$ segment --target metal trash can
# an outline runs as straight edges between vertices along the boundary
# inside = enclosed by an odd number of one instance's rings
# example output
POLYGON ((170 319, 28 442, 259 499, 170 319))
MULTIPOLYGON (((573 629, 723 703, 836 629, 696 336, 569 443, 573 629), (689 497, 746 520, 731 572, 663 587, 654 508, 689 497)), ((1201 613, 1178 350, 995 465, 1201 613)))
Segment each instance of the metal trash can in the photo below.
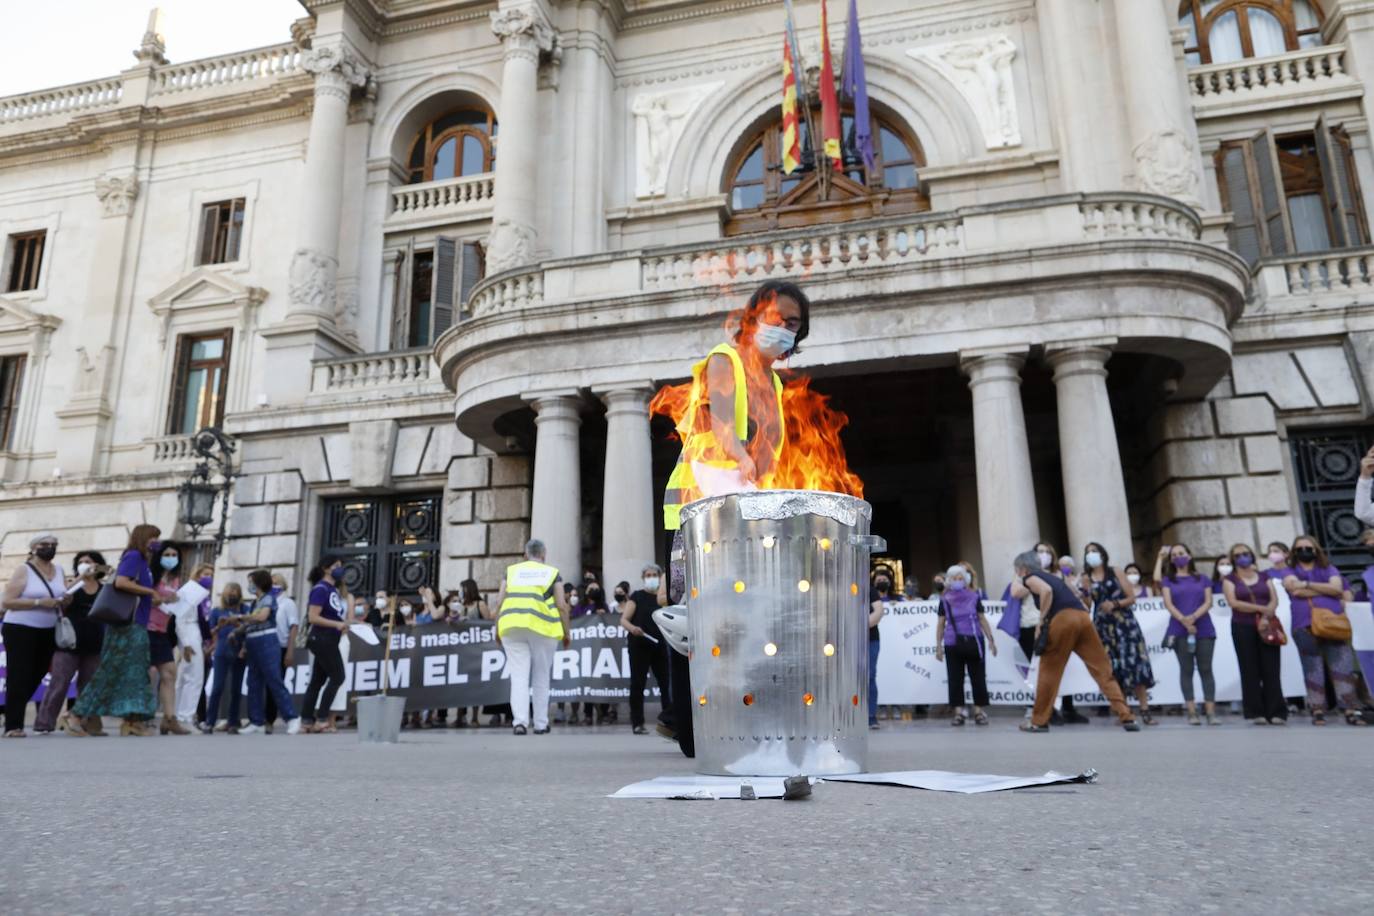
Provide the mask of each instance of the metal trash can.
POLYGON ((357 730, 360 743, 398 743, 405 710, 405 697, 374 695, 358 698, 356 702, 357 714, 357 730))
POLYGON ((868 656, 867 613, 870 551, 885 549, 885 541, 870 534, 871 508, 864 500, 833 493, 801 491, 760 491, 707 498, 682 509, 696 769, 702 774, 779 776, 854 774, 866 769, 868 656))

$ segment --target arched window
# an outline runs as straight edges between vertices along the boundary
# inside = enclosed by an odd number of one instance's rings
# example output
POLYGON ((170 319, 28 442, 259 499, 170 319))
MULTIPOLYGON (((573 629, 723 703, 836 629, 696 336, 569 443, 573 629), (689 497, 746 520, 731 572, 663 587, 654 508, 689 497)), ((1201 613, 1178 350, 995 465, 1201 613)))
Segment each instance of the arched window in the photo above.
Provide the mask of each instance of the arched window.
MULTIPOLYGON (((729 235, 829 222, 840 222, 885 214, 911 213, 929 209, 929 198, 921 191, 918 170, 926 164, 918 140, 895 120, 871 112, 875 165, 867 169, 855 145, 853 111, 845 110, 842 115, 843 171, 832 174, 827 196, 823 197, 818 173, 810 166, 809 153, 802 169, 785 176, 782 171, 782 129, 780 108, 770 117, 770 125, 744 145, 727 173, 730 216, 724 230, 729 235)), ((807 124, 802 122, 802 147, 807 147, 807 124)), ((815 111, 815 122, 820 123, 820 110, 815 111)))
POLYGON ((494 115, 490 110, 466 109, 445 114, 422 129, 414 140, 408 162, 409 173, 407 183, 411 184, 479 174, 492 171, 494 160, 493 139, 498 131, 494 115))
POLYGON ((1317 0, 1181 0, 1179 16, 1180 26, 1189 31, 1185 48, 1188 64, 1224 63, 1252 57, 1264 57, 1321 45, 1323 13, 1317 0))

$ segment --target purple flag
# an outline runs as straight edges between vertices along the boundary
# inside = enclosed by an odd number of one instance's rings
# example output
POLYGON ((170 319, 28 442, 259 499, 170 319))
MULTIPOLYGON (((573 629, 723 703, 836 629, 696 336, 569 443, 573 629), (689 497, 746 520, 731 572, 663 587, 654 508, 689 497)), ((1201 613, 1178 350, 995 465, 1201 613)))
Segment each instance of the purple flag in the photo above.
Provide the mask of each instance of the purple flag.
POLYGON ((868 95, 857 7, 857 0, 850 0, 841 82, 841 94, 854 104, 855 145, 867 167, 873 168, 875 160, 868 95))

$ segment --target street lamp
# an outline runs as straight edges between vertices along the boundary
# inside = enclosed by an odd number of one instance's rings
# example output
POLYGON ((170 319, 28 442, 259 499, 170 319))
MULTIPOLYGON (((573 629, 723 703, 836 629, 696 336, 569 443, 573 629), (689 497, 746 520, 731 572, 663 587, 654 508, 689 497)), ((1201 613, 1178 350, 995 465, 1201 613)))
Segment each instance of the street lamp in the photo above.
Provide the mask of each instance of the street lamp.
MULTIPOLYGON (((178 489, 178 515, 180 523, 190 530, 191 538, 196 538, 202 529, 214 522, 217 501, 222 503, 221 519, 227 518, 228 499, 235 473, 232 466, 232 457, 237 447, 216 427, 205 427, 193 437, 193 450, 201 458, 189 477, 178 489)), ((218 556, 226 536, 225 525, 222 521, 214 540, 214 556, 218 556)))

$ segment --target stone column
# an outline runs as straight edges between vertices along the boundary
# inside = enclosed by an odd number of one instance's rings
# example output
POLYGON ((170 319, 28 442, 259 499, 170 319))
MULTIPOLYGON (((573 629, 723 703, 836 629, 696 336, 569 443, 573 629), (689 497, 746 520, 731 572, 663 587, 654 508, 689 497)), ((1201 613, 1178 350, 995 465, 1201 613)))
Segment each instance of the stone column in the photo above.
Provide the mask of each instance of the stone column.
POLYGON ((486 267, 489 275, 534 262, 537 235, 535 227, 538 155, 540 146, 537 88, 540 53, 552 50, 554 33, 536 8, 519 7, 491 13, 492 30, 502 41, 504 55, 495 166, 492 228, 487 248, 486 267))
POLYGON ((602 152, 602 140, 607 128, 606 107, 610 98, 608 65, 602 55, 599 25, 601 8, 600 3, 583 3, 578 12, 580 33, 574 55, 575 129, 572 159, 571 208, 572 254, 579 255, 605 251, 607 230, 605 215, 603 176, 605 169, 602 152))
POLYGON ((1176 198, 1191 206, 1200 207, 1199 187, 1201 163, 1195 125, 1180 74, 1181 61, 1175 56, 1171 31, 1178 25, 1166 12, 1164 4, 1155 0, 1114 0, 1117 45, 1123 100, 1126 110, 1135 189, 1176 198))
POLYGON ((648 404, 653 388, 647 381, 641 384, 609 387, 597 391, 607 408, 607 424, 602 550, 602 577, 609 593, 617 581, 638 582, 643 565, 654 561, 655 555, 650 421, 648 404))
POLYGON ((1097 541, 1105 547, 1119 567, 1133 559, 1133 544, 1120 453, 1106 382, 1106 365, 1114 340, 1098 340, 1047 346, 1047 359, 1053 369, 1057 395, 1059 438, 1070 544, 1067 552, 1077 556, 1088 541, 1097 541))
POLYGON ((537 431, 531 518, 531 537, 544 542, 548 552, 547 561, 561 570, 565 580, 580 583, 582 571, 581 544, 581 499, 579 438, 580 426, 579 399, 573 390, 537 394, 528 397, 535 411, 537 431))
POLYGON ((1025 417, 1021 397, 1021 372, 1028 347, 1014 350, 994 352, 968 351, 961 354, 961 368, 968 377, 972 397, 980 540, 984 567, 981 573, 989 596, 999 599, 1011 577, 1011 562, 1018 553, 1031 549, 1040 536, 1025 417))
POLYGON ((366 84, 367 72, 356 58, 340 46, 324 46, 305 53, 302 66, 315 75, 314 100, 304 173, 301 181, 300 220, 297 231, 297 244, 290 267, 288 314, 334 324, 336 311, 336 290, 348 107, 352 89, 366 84))
POLYGON ((1054 125, 1059 153, 1061 184, 1065 192, 1091 192, 1120 189, 1121 170, 1117 144, 1111 141, 1119 116, 1116 99, 1108 99, 1104 71, 1111 66, 1103 40, 1100 6, 1085 7, 1077 0, 1039 0, 1038 7, 1054 125))

